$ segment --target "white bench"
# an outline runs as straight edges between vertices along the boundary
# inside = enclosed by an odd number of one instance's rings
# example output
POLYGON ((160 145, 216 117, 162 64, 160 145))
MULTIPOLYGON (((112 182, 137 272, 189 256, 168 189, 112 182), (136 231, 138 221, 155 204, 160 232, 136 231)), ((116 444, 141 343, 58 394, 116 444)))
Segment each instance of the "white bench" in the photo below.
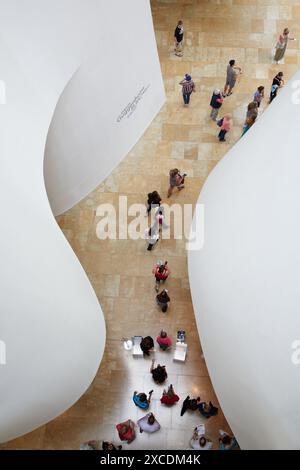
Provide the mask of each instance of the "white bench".
POLYGON ((176 345, 173 359, 174 361, 185 362, 186 358, 187 350, 187 343, 177 342, 176 345))

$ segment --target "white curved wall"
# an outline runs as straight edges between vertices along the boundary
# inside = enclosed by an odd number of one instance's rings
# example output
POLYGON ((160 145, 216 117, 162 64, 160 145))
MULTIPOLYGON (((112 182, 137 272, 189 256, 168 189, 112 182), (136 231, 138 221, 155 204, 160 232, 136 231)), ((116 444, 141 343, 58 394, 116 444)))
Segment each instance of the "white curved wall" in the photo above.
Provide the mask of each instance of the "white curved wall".
MULTIPOLYGON (((300 369, 291 362, 291 343, 300 337, 300 291, 299 287, 300 269, 300 214, 299 104, 293 104, 292 95, 296 93, 291 84, 300 78, 299 71, 250 130, 230 151, 211 173, 202 191, 198 202, 205 205, 205 241, 203 250, 189 253, 189 270, 193 301, 200 337, 211 378, 223 410, 242 449, 299 449, 300 419, 299 395, 300 391, 300 369)), ((296 91, 298 102, 300 93, 296 91)))
POLYGON ((93 190, 101 181, 105 179, 135 144, 165 102, 165 96, 152 21, 149 0, 132 0, 128 2, 115 0, 114 2, 95 1, 98 11, 91 12, 96 19, 95 30, 84 61, 64 91, 56 109, 50 129, 46 147, 44 175, 49 199, 54 214, 60 214, 73 206, 93 190), (118 122, 119 114, 137 97, 138 101, 135 109, 130 118, 125 117, 118 122))
MULTIPOLYGON (((0 80, 6 83, 7 103, 0 106, 1 131, 0 148, 0 199, 2 220, 0 252, 1 258, 0 289, 0 340, 6 344, 7 366, 0 365, 0 443, 30 431, 54 418, 72 405, 84 392, 94 378, 102 357, 105 343, 105 324, 97 298, 81 266, 58 227, 50 209, 43 178, 43 157, 49 126, 59 99, 73 76, 71 93, 67 87, 68 103, 75 110, 72 100, 80 99, 77 78, 88 78, 88 69, 81 65, 89 55, 98 51, 100 36, 117 19, 125 12, 117 0, 106 2, 98 0, 25 0, 0 0, 1 13, 0 17, 1 45, 0 51, 1 73, 0 80), (105 26, 101 29, 101 20, 105 26)), ((54 203, 62 209, 74 203, 88 188, 79 177, 80 194, 74 190, 68 200, 62 182, 57 179, 57 197, 54 203)), ((150 12, 147 0, 132 0, 126 2, 126 18, 142 5, 150 12)), ((115 159, 105 163, 96 178, 104 178, 117 162, 118 155, 115 159)), ((88 123, 91 101, 82 112, 81 121, 88 123)), ((155 105, 150 109, 153 113, 164 93, 159 89, 155 105)), ((55 189, 55 172, 52 172, 50 192, 55 189)), ((54 132, 58 145, 62 140, 57 127, 54 132)), ((124 28, 123 34, 134 28, 132 22, 124 28)), ((86 172, 87 180, 89 175, 89 165, 86 159, 86 172)), ((139 125, 135 137, 143 129, 139 125)), ((65 160, 64 172, 70 162, 65 160)), ((93 134, 83 133, 85 139, 93 134)), ((129 97, 124 95, 125 106, 129 97)), ((71 131, 65 138, 72 138, 71 131)), ((94 140, 93 145, 98 145, 99 141, 94 140)), ((66 172, 66 182, 70 181, 66 172)), ((93 66, 98 66, 95 59, 93 66)))

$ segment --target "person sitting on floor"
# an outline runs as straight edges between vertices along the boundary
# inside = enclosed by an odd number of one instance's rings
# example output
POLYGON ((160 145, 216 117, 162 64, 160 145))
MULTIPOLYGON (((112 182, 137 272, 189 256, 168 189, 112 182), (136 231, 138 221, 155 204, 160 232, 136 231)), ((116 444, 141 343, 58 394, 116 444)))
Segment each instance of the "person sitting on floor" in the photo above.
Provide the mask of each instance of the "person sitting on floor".
POLYGON ((163 395, 161 398, 161 403, 167 405, 171 406, 175 404, 175 403, 179 401, 179 396, 175 394, 172 383, 171 386, 170 384, 167 391, 165 390, 163 391, 163 395))
POLYGON ((205 437, 205 427, 203 424, 199 425, 194 429, 194 433, 192 438, 190 442, 191 447, 196 450, 209 450, 211 449, 213 444, 212 441, 205 437))
POLYGON ((218 411, 218 408, 213 405, 211 401, 210 401, 208 405, 206 402, 201 402, 199 405, 199 411, 201 415, 208 419, 209 418, 212 416, 213 416, 217 415, 218 411))
POLYGON ((231 437, 230 435, 222 430, 219 430, 220 437, 219 440, 219 449, 222 450, 232 450, 238 446, 237 442, 234 436, 231 437))
POLYGON ((129 444, 134 440, 136 436, 135 431, 135 423, 131 420, 130 419, 117 425, 116 427, 118 431, 119 437, 121 441, 125 441, 129 444))
POLYGON ((113 443, 109 442, 103 441, 102 446, 102 450, 105 451, 109 452, 112 451, 122 450, 122 445, 120 445, 116 447, 113 443))
POLYGON ((139 392, 135 391, 133 397, 133 401, 135 404, 135 405, 144 410, 147 410, 149 407, 151 401, 151 397, 153 392, 153 390, 150 390, 148 398, 147 399, 147 395, 144 393, 137 393, 139 392))
POLYGON ((162 384, 167 378, 167 374, 165 366, 161 366, 159 363, 156 368, 155 366, 154 368, 155 361, 153 358, 150 370, 151 373, 154 381, 158 384, 162 384))
POLYGON ((151 351, 153 350, 154 346, 154 342, 152 338, 153 337, 148 336, 144 338, 143 338, 140 344, 140 346, 142 350, 145 355, 149 356, 151 351))
POLYGON ((183 416, 186 411, 189 410, 195 411, 195 410, 199 409, 199 405, 201 401, 199 396, 197 399, 190 399, 190 396, 187 396, 183 403, 181 412, 181 416, 183 416))
POLYGON ((161 427, 160 425, 153 414, 154 413, 148 413, 147 415, 140 419, 139 419, 137 423, 140 428, 140 433, 146 432, 147 433, 153 433, 159 430, 161 427))
POLYGON ((101 446, 100 441, 96 440, 92 440, 85 442, 80 445, 80 450, 101 450, 101 446))
POLYGON ((167 333, 163 330, 162 330, 156 340, 162 350, 164 351, 171 347, 172 343, 171 339, 168 337, 167 333))

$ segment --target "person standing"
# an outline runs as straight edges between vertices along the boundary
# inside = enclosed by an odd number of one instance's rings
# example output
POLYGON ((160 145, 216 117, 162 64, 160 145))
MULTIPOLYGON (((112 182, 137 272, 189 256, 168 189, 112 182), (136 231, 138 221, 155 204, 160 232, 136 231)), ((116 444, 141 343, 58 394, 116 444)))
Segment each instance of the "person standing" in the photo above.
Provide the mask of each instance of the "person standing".
POLYGON ((235 86, 238 74, 242 74, 242 70, 241 67, 235 65, 235 60, 233 59, 231 60, 230 60, 228 65, 227 68, 227 72, 226 81, 223 93, 223 97, 228 96, 230 96, 234 87, 235 86))
POLYGON ((246 120, 250 118, 254 118, 254 121, 257 118, 258 114, 258 105, 256 101, 252 101, 254 102, 249 103, 247 109, 246 120))
POLYGON ((274 78, 272 84, 269 103, 270 101, 270 104, 277 95, 278 88, 281 88, 284 84, 283 76, 283 72, 279 72, 274 78))
POLYGON ((190 97, 193 91, 194 93, 195 91, 195 85, 193 81, 191 76, 189 74, 185 74, 185 78, 180 82, 180 84, 182 87, 182 92, 184 104, 184 106, 188 106, 190 102, 190 97))
POLYGON ((229 132, 231 128, 231 116, 230 114, 226 114, 222 119, 218 121, 218 126, 221 128, 219 133, 218 136, 220 142, 224 142, 226 141, 225 137, 228 131, 229 132))
POLYGON ((163 291, 156 296, 156 300, 157 304, 161 309, 163 313, 167 312, 168 308, 168 303, 170 302, 170 298, 168 294, 168 290, 164 289, 163 290, 163 291))
POLYGON ((211 108, 211 112, 210 116, 212 120, 216 121, 217 120, 218 112, 222 105, 224 100, 219 89, 215 89, 211 98, 210 104, 211 108))
POLYGON ((182 57, 183 54, 182 49, 183 40, 184 34, 183 21, 181 20, 179 20, 174 33, 175 45, 175 55, 182 57))
POLYGON ((241 137, 247 132, 250 128, 255 123, 256 117, 252 116, 248 118, 247 117, 245 123, 243 127, 243 129, 241 137))
POLYGON ((257 103, 257 108, 259 108, 262 100, 264 97, 264 86, 259 86, 254 94, 253 101, 257 103))
POLYGON ((179 171, 177 168, 170 170, 169 175, 170 176, 169 183, 168 196, 167 194, 168 199, 172 194, 174 187, 175 189, 176 186, 179 191, 183 189, 184 189, 185 178, 187 175, 185 172, 182 176, 179 171))
POLYGON ((288 40, 295 40, 295 38, 290 38, 289 35, 289 29, 285 28, 283 32, 279 37, 276 46, 274 61, 278 62, 283 59, 287 46, 288 40))
POLYGON ((156 282, 155 289, 158 293, 159 289, 160 281, 165 282, 170 274, 168 266, 168 262, 162 263, 160 260, 153 269, 153 273, 155 277, 156 282))

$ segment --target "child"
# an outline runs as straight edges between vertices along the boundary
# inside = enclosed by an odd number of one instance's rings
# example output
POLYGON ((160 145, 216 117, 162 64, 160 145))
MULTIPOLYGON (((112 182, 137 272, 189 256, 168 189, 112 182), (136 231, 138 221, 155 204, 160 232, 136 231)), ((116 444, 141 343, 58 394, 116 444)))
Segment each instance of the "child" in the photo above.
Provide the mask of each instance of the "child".
POLYGON ((216 89, 215 89, 212 96, 210 104, 211 108, 211 112, 210 116, 212 120, 216 121, 218 114, 219 110, 221 107, 224 100, 222 97, 220 90, 216 89))
POLYGON ((225 115, 222 119, 218 121, 218 126, 222 128, 221 129, 218 135, 219 140, 220 142, 224 142, 226 141, 225 137, 228 131, 230 130, 231 126, 231 115, 229 114, 227 115, 225 115))

